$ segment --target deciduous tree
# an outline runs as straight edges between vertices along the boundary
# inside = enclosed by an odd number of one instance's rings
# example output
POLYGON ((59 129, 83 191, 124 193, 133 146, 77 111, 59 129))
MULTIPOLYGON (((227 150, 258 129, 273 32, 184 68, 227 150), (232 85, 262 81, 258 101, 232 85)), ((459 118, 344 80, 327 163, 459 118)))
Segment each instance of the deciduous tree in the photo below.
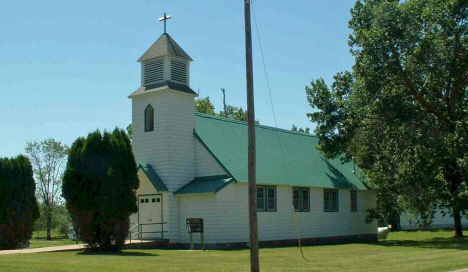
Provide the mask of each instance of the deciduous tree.
POLYGON ((328 157, 337 157, 343 155, 344 161, 356 157, 356 163, 367 173, 369 184, 380 197, 378 206, 382 211, 392 206, 396 212, 408 211, 424 225, 430 223, 437 207, 449 209, 454 219, 455 236, 462 236, 461 216, 468 210, 467 186, 468 144, 468 48, 468 2, 464 0, 416 0, 408 1, 386 0, 357 1, 351 12, 352 18, 348 24, 353 32, 348 39, 355 62, 352 72, 338 73, 330 89, 322 79, 313 81, 306 91, 311 106, 319 110, 309 114, 311 120, 318 123, 315 133, 319 136, 319 149, 328 157))
POLYGON ((61 204, 62 200, 61 195, 62 180, 69 147, 54 139, 50 138, 41 142, 28 142, 25 150, 31 161, 37 186, 36 194, 40 202, 44 204, 45 207, 44 212, 47 222, 47 240, 51 240, 52 219, 56 206, 61 204))
POLYGON ((195 111, 198 112, 208 114, 215 115, 214 106, 210 100, 209 96, 204 98, 202 98, 195 100, 195 111))
POLYGON ((304 130, 302 127, 298 128, 297 126, 293 124, 291 130, 291 131, 303 133, 308 134, 310 134, 310 128, 308 127, 307 126, 304 130))

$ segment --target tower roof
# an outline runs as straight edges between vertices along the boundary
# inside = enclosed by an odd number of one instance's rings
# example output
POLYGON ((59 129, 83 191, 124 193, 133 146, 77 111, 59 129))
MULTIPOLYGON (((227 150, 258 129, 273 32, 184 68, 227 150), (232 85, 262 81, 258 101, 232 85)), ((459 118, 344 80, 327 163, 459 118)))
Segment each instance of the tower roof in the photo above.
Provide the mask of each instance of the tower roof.
POLYGON ((157 57, 168 55, 186 59, 190 61, 194 61, 175 41, 169 34, 163 33, 153 45, 139 58, 138 62, 141 62, 145 60, 157 57))

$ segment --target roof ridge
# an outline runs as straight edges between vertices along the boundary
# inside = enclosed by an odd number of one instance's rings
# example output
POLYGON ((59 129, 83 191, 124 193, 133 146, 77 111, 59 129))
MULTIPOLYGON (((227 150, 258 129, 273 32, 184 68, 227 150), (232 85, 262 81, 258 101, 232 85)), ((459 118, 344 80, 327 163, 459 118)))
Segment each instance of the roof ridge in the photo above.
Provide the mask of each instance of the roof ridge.
MULTIPOLYGON (((255 127, 271 130, 281 132, 295 134, 295 135, 311 137, 317 138, 319 137, 313 134, 308 134, 289 130, 281 128, 278 128, 270 126, 258 124, 256 124, 255 127)), ((205 118, 217 119, 218 120, 245 125, 247 125, 247 122, 245 121, 236 120, 231 118, 223 117, 204 113, 196 112, 195 111, 195 115, 198 116, 205 118)))
POLYGON ((164 34, 164 33, 162 34, 157 38, 155 42, 152 43, 152 44, 143 54, 138 60, 139 62, 143 57, 144 56, 152 49, 152 48, 159 40, 164 34))
POLYGON ((178 49, 180 49, 185 55, 189 57, 187 53, 181 48, 169 34, 165 33, 167 36, 167 42, 170 46, 175 56, 178 57, 185 58, 184 56, 180 56, 178 55, 176 46, 177 44, 178 49))

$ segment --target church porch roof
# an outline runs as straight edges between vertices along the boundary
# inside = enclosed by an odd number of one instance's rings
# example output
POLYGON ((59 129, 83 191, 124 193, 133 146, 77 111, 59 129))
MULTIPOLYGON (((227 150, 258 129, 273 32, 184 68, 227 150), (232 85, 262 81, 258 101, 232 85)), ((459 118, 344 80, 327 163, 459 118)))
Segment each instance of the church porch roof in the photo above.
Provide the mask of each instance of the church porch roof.
POLYGON ((193 180, 173 193, 176 195, 193 194, 214 193, 213 194, 217 192, 229 184, 233 179, 228 176, 224 175, 219 176, 213 176, 197 177, 193 180))
POLYGON ((138 168, 138 169, 143 171, 143 172, 154 187, 158 192, 162 192, 166 191, 167 192, 168 190, 166 186, 150 164, 140 164, 138 168))

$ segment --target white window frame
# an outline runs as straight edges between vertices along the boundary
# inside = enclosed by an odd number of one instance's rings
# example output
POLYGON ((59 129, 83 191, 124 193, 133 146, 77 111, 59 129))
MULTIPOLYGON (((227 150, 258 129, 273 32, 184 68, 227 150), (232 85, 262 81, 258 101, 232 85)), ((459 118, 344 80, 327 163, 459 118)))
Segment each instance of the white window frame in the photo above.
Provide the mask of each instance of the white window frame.
POLYGON ((257 186, 257 195, 256 193, 257 201, 257 211, 276 212, 277 210, 277 198, 276 187, 274 186, 257 186), (264 194, 264 198, 259 201, 264 201, 263 202, 263 209, 259 209, 258 204, 259 200, 258 197, 258 191, 260 187, 263 190, 264 194), (268 206, 270 200, 273 200, 274 206, 274 210, 273 208, 269 208, 269 204, 268 206), (274 197, 273 198, 269 197, 269 190, 273 190, 274 197))
POLYGON ((357 212, 358 208, 358 197, 357 190, 351 190, 350 193, 350 207, 351 212, 357 212), (354 198, 354 202, 353 204, 353 200, 354 198))
POLYGON ((293 206, 296 212, 310 212, 310 189, 308 188, 293 187, 293 197, 292 195, 293 201, 293 206), (298 191, 299 195, 299 199, 296 199, 295 200, 294 195, 295 191, 298 191), (295 202, 297 200, 299 201, 299 208, 296 207, 295 202), (307 192, 307 199, 304 198, 303 192, 307 192), (304 202, 306 199, 307 203, 307 208, 304 208, 304 202))
POLYGON ((337 189, 324 189, 323 192, 323 197, 324 209, 323 207, 324 212, 339 212, 339 190, 337 189), (333 198, 333 194, 336 194, 336 206, 337 207, 333 208, 334 204, 332 200, 333 198), (326 195, 328 195, 328 200, 326 199, 326 195), (328 209, 327 207, 328 205, 328 209))

